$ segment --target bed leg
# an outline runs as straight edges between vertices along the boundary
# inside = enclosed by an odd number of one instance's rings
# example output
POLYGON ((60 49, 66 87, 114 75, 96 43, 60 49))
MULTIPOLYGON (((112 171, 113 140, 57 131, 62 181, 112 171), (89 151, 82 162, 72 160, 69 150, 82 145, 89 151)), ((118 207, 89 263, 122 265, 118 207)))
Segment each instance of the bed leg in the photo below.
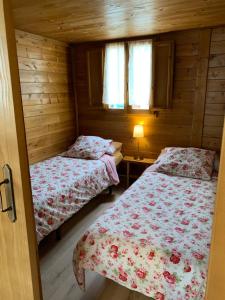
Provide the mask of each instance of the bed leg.
POLYGON ((61 240, 61 231, 59 227, 57 230, 56 228, 56 240, 59 240, 57 241, 61 240))
POLYGON ((112 187, 111 185, 108 189, 109 195, 112 195, 112 187))

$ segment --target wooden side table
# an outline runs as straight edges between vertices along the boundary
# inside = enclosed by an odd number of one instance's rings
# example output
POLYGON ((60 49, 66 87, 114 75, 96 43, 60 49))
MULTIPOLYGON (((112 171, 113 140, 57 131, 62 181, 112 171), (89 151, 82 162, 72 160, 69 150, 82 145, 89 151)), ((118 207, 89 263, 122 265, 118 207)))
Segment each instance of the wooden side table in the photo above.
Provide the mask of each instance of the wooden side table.
POLYGON ((157 160, 155 159, 149 158, 145 158, 141 160, 138 160, 131 156, 124 156, 123 161, 126 162, 127 167, 126 180, 127 187, 129 187, 130 178, 133 177, 133 178, 137 178, 138 177, 131 176, 130 171, 130 164, 133 164, 146 165, 146 167, 152 165, 157 160))

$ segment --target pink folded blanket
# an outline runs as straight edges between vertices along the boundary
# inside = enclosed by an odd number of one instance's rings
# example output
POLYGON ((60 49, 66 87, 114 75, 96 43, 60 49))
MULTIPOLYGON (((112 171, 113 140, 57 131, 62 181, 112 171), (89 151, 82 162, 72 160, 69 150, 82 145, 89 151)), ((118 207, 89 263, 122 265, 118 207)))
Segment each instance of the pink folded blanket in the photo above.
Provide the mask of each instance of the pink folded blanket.
POLYGON ((101 161, 105 163, 106 169, 110 179, 111 179, 113 185, 117 185, 119 183, 119 179, 117 171, 115 162, 112 156, 105 154, 100 159, 101 161))

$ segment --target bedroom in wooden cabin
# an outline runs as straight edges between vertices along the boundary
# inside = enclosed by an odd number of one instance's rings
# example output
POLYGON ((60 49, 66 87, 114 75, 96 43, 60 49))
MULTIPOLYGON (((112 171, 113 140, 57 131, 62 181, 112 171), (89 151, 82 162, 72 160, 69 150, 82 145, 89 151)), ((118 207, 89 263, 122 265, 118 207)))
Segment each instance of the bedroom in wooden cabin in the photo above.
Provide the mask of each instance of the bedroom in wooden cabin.
POLYGON ((225 2, 221 0, 133 0, 127 1, 117 0, 93 1, 57 0, 34 1, 30 0, 0 0, 0 201, 0 300, 171 300, 225 300, 225 234, 225 134, 224 130, 225 94, 225 2))

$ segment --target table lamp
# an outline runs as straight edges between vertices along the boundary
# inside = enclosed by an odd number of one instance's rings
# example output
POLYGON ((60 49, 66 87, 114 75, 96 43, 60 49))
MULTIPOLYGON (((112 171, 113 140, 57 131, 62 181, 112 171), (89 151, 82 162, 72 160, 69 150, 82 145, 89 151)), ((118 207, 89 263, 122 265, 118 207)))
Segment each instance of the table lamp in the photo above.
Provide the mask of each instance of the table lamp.
POLYGON ((140 157, 140 153, 139 148, 140 138, 143 138, 144 136, 144 130, 143 125, 135 125, 134 128, 133 133, 133 137, 136 138, 137 138, 138 148, 138 153, 137 158, 134 159, 140 160, 144 159, 140 157))

